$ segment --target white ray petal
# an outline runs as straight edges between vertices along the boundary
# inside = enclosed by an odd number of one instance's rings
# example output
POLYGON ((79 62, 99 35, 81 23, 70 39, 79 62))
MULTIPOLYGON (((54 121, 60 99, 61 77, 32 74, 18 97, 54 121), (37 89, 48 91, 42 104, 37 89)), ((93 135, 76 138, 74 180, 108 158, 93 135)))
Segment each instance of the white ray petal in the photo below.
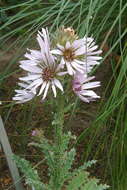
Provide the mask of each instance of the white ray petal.
POLYGON ((38 33, 37 38, 37 40, 42 51, 43 50, 45 49, 44 42, 40 35, 38 33))
POLYGON ((57 72, 64 68, 64 65, 60 63, 61 64, 57 64, 59 65, 56 67, 56 72, 57 72))
POLYGON ((47 82, 45 89, 44 94, 42 99, 44 100, 46 98, 47 94, 49 88, 50 82, 47 82))
POLYGON ((47 82, 44 81, 40 89, 38 96, 42 94, 44 89, 46 86, 47 82))
POLYGON ((42 77, 41 76, 40 74, 36 75, 29 75, 25 77, 20 77, 19 79, 23 81, 32 80, 34 80, 42 77))
POLYGON ((103 58, 99 56, 88 56, 87 59, 88 61, 92 60, 90 61, 95 60, 101 60, 103 58))
POLYGON ((34 73, 41 73, 42 71, 42 69, 36 66, 24 65, 20 65, 21 68, 27 71, 34 73))
POLYGON ((52 84, 52 89, 54 96, 55 98, 56 96, 56 88, 54 84, 52 84))
POLYGON ((90 60, 87 60, 86 64, 88 64, 88 66, 92 65, 90 66, 94 65, 92 66, 96 65, 99 65, 101 63, 99 62, 91 60, 93 61, 90 60))
POLYGON ((96 43, 95 42, 94 40, 92 43, 88 43, 87 45, 89 48, 89 49, 93 47, 93 45, 94 47, 96 43))
POLYGON ((71 63, 71 64, 74 68, 76 70, 82 73, 84 73, 84 68, 74 62, 71 63))
POLYGON ((86 53, 87 50, 86 50, 84 46, 80 48, 75 51, 75 55, 78 55, 76 56, 81 55, 82 55, 86 53))
POLYGON ((72 44, 72 47, 75 49, 77 49, 82 46, 83 46, 84 42, 84 40, 82 39, 77 39, 79 40, 75 40, 72 44))
POLYGON ((66 65, 64 64, 66 63, 63 57, 62 58, 60 64, 62 65, 66 65))
POLYGON ((20 94, 20 93, 24 95, 26 94, 26 91, 24 90, 15 90, 16 93, 20 94))
POLYGON ((98 45, 96 45, 92 47, 87 50, 87 52, 91 52, 97 49, 98 47, 98 45))
POLYGON ((83 90, 82 93, 82 95, 87 96, 93 97, 96 98, 101 98, 98 96, 97 95, 94 91, 90 90, 83 90))
POLYGON ((34 60, 22 60, 18 62, 22 65, 28 64, 31 65, 37 65, 37 62, 34 60))
POLYGON ((25 53, 24 56, 25 57, 31 60, 34 60, 34 58, 31 54, 27 53, 25 53))
POLYGON ((41 77, 40 79, 38 79, 34 81, 29 85, 28 85, 26 89, 30 89, 37 85, 37 84, 41 85, 43 81, 41 77))
POLYGON ((62 51, 59 50, 59 49, 55 49, 50 51, 52 54, 63 55, 62 51))
POLYGON ((69 49, 71 46, 70 42, 68 41, 67 40, 65 47, 67 49, 69 49))
POLYGON ((62 51, 64 50, 64 47, 62 45, 58 44, 57 43, 57 47, 62 51))
POLYGON ((100 82, 98 80, 97 82, 93 82, 87 83, 82 85, 82 88, 83 90, 88 89, 95 88, 100 86, 100 82))
POLYGON ((20 97, 13 97, 12 99, 17 101, 18 100, 22 100, 24 98, 20 97))
POLYGON ((81 65, 82 65, 86 64, 85 60, 81 61, 77 59, 74 60, 74 61, 81 65))
POLYGON ((102 52, 102 50, 97 50, 99 51, 91 52, 87 52, 87 55, 95 55, 103 53, 102 52))
POLYGON ((25 83, 20 83, 19 81, 18 85, 21 87, 25 88, 29 85, 25 83))
POLYGON ((68 62, 66 62, 67 69, 69 74, 72 75, 75 73, 72 67, 71 68, 71 64, 68 62))
POLYGON ((80 65, 79 62, 77 62, 76 60, 74 61, 70 64, 74 65, 79 68, 84 69, 84 65, 80 65))
POLYGON ((85 97, 80 94, 78 95, 81 100, 85 102, 89 103, 89 99, 85 97))
POLYGON ((35 96, 37 93, 37 88, 35 87, 31 89, 31 91, 35 96))
POLYGON ((38 87, 42 84, 43 81, 39 81, 41 82, 38 82, 35 86, 31 88, 31 90, 34 94, 38 93, 36 91, 38 87))
POLYGON ((64 72, 58 72, 57 75, 59 76, 63 76, 69 73, 66 71, 64 72))
POLYGON ((85 43, 89 43, 89 44, 93 42, 95 40, 93 38, 84 36, 83 40, 84 40, 85 43))
POLYGON ((53 81, 56 87, 58 87, 62 92, 63 90, 63 89, 62 85, 58 79, 54 79, 53 81))
POLYGON ((84 81, 85 83, 90 81, 94 79, 95 77, 96 76, 92 76, 90 77, 86 77, 84 81))
POLYGON ((29 49, 27 50, 30 51, 31 55, 36 59, 42 59, 42 56, 41 51, 37 50, 33 50, 29 49))

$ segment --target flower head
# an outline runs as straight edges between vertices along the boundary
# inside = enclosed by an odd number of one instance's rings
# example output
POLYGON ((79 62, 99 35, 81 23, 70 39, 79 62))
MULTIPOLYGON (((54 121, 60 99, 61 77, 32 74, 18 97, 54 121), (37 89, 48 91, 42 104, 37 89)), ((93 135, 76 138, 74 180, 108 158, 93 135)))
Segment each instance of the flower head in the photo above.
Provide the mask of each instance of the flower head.
POLYGON ((32 136, 36 136, 37 135, 37 131, 35 130, 33 130, 31 134, 32 136))
POLYGON ((99 81, 93 82, 89 82, 95 78, 94 76, 92 77, 88 77, 85 75, 78 72, 77 72, 75 76, 74 75, 73 86, 73 90, 75 93, 82 101, 90 103, 88 102, 92 101, 97 98, 100 98, 100 96, 96 96, 98 95, 92 90, 90 89, 95 88, 100 86, 100 82, 99 81))
MULTIPOLYGON (((34 138, 36 138, 36 140, 40 140, 40 139, 44 138, 44 133, 42 129, 38 129, 36 128, 32 131, 31 136, 34 138)), ((30 142, 29 145, 31 144, 30 142)))
POLYGON ((24 103, 28 101, 29 101, 34 98, 35 94, 33 93, 29 90, 24 89, 29 85, 27 84, 18 83, 20 87, 21 87, 23 88, 19 90, 15 90, 16 94, 12 99, 18 103, 24 103))
MULTIPOLYGON (((56 96, 56 87, 63 91, 63 88, 61 83, 59 79, 59 76, 66 74, 65 72, 61 72, 60 69, 61 69, 61 65, 56 63, 55 57, 51 54, 50 49, 50 43, 48 33, 48 31, 44 29, 42 29, 42 32, 39 32, 37 38, 39 44, 41 49, 40 51, 34 50, 29 50, 29 53, 27 53, 26 52, 25 57, 29 59, 27 60, 20 61, 20 67, 24 70, 28 72, 27 76, 18 78, 24 83, 22 83, 23 85, 27 83, 28 84, 25 88, 24 90, 18 91, 17 90, 18 96, 20 92, 21 93, 26 94, 24 93, 30 94, 27 92, 31 92, 31 93, 39 96, 39 95, 43 94, 42 100, 44 100, 46 97, 50 86, 53 92, 55 98, 56 96)), ((22 100, 23 98, 25 96, 22 96, 22 100)), ((12 99, 16 99, 15 97, 12 99)))
POLYGON ((69 74, 69 75, 73 75, 78 71, 82 73, 89 73, 93 67, 95 65, 100 63, 98 61, 103 57, 101 57, 97 55, 103 52, 100 50, 95 51, 98 47, 95 43, 93 38, 89 38, 85 37, 84 38, 71 41, 65 41, 67 42, 62 45, 61 44, 57 44, 57 49, 52 50, 51 52, 54 54, 59 55, 61 62, 62 65, 66 65, 67 70, 69 74))
POLYGON ((53 44, 55 48, 56 46, 56 44, 61 44, 63 47, 65 45, 67 41, 72 42, 77 39, 78 39, 77 33, 76 35, 74 29, 70 27, 66 28, 63 26, 61 27, 56 31, 54 36, 53 37, 53 44))

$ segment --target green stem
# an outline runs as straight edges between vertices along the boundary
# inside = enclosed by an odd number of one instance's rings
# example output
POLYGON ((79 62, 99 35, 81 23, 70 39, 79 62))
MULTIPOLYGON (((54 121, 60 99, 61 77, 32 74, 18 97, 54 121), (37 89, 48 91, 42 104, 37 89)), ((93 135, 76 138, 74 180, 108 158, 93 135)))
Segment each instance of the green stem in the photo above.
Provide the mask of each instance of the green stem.
POLYGON ((57 121, 55 125, 55 142, 56 148, 55 157, 56 165, 55 169, 54 184, 54 190, 60 190, 61 188, 61 161, 63 156, 62 147, 62 139, 63 133, 64 117, 64 98, 65 97, 61 96, 58 101, 57 107, 57 111, 58 111, 56 116, 58 117, 56 119, 57 121))

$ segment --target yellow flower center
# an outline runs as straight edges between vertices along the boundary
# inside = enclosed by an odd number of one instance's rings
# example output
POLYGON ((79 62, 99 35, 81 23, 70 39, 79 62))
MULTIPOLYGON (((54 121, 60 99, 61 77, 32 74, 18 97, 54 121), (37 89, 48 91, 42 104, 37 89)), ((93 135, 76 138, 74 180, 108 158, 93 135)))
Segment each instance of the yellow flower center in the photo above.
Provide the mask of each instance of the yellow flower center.
POLYGON ((75 57, 74 51, 71 47, 70 49, 65 49, 63 53, 64 59, 65 57, 65 60, 69 61, 73 61, 75 57))
POLYGON ((44 81, 48 81, 53 79, 55 75, 55 71, 49 68, 45 68, 42 74, 43 79, 44 81))

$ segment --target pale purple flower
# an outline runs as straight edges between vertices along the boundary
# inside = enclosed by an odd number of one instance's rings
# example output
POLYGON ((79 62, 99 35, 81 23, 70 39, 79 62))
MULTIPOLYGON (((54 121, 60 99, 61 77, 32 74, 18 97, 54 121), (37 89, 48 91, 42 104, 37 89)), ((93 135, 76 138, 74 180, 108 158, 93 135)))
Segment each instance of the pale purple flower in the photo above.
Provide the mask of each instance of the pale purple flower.
MULTIPOLYGON (((23 100, 23 96, 24 98, 28 95, 32 94, 38 95, 38 96, 43 94, 42 100, 44 100, 46 98, 49 88, 51 88, 55 98, 57 94, 56 89, 57 88, 59 88, 62 92, 63 90, 63 88, 61 83, 59 79, 58 78, 63 75, 67 73, 65 72, 61 72, 61 65, 57 63, 55 57, 51 54, 50 49, 50 43, 49 38, 48 31, 44 29, 43 28, 41 33, 40 31, 37 36, 37 40, 40 46, 41 51, 35 50, 29 50, 29 53, 27 53, 26 52, 25 57, 29 59, 21 61, 20 62, 20 67, 24 70, 28 72, 27 76, 18 78, 22 81, 22 85, 29 84, 23 89, 25 90, 17 91, 15 92, 19 93, 15 96, 22 97, 22 102, 23 100)), ((13 100, 17 100, 18 99, 14 97, 13 100)), ((27 101, 27 98, 24 100, 27 101)), ((30 96, 30 97, 31 98, 33 96, 30 96)))
POLYGON ((101 56, 97 56, 102 53, 102 50, 96 50, 98 49, 98 45, 95 45, 95 42, 93 38, 89 37, 87 37, 85 36, 84 38, 86 49, 84 61, 86 62, 86 67, 88 67, 88 73, 90 72, 93 67, 94 66, 100 64, 100 60, 103 58, 101 56))
POLYGON ((101 97, 97 95, 92 89, 100 86, 100 82, 99 81, 93 82, 89 82, 95 78, 94 76, 92 77, 87 77, 87 75, 82 74, 79 72, 77 72, 74 77, 73 84, 72 83, 73 87, 73 90, 74 92, 82 101, 90 103, 88 102, 95 100, 96 98, 100 98, 101 97))
POLYGON ((27 84, 25 84, 19 83, 19 86, 22 87, 23 87, 23 89, 17 90, 15 90, 16 94, 12 99, 15 101, 17 102, 15 103, 24 103, 28 101, 29 101, 34 98, 34 96, 36 95, 29 90, 24 89, 29 85, 27 84))
POLYGON ((60 56, 61 61, 61 65, 66 65, 67 70, 69 75, 73 75, 78 71, 82 73, 89 73, 93 67, 94 65, 99 64, 99 60, 103 58, 97 55, 102 53, 102 51, 101 50, 97 50, 98 48, 98 47, 95 43, 93 38, 84 37, 84 38, 76 40, 75 39, 72 43, 68 41, 67 41, 65 45, 57 44, 57 49, 51 50, 52 53, 60 56))
POLYGON ((35 130, 33 130, 31 134, 32 136, 36 136, 37 135, 37 131, 35 130))

